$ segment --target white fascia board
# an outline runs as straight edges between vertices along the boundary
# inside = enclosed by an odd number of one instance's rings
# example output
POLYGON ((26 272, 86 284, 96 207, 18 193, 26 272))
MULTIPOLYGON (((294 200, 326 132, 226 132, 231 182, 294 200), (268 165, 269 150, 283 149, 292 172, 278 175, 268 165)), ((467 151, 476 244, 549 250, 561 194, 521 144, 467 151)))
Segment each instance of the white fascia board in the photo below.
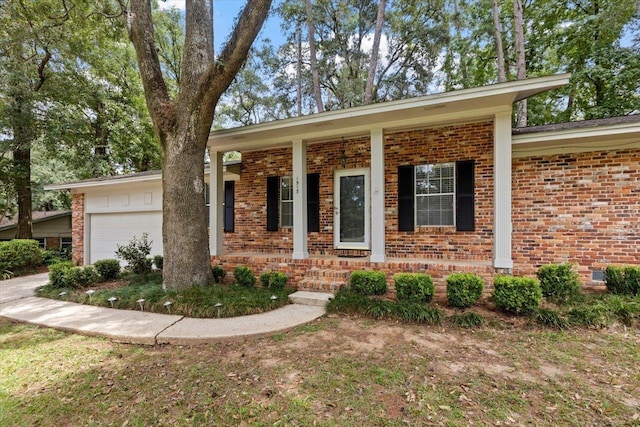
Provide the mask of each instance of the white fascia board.
POLYGON ((310 140, 344 133, 367 132, 372 126, 379 127, 383 123, 385 128, 401 126, 403 121, 417 123, 421 120, 431 120, 440 114, 440 120, 447 120, 448 114, 437 110, 455 107, 453 114, 462 113, 468 116, 492 102, 483 103, 479 101, 493 99, 495 107, 510 105, 516 100, 565 85, 569 82, 569 73, 539 78, 502 83, 493 85, 442 93, 415 98, 369 105, 258 124, 225 130, 213 131, 209 137, 208 146, 224 151, 269 148, 288 145, 293 139, 310 140), (413 119, 404 119, 409 114, 413 115, 413 119), (353 122, 359 123, 354 129, 353 122))
POLYGON ((575 152, 585 152, 597 150, 608 150, 640 147, 640 123, 626 123, 588 128, 566 129, 561 130, 518 135, 512 135, 512 145, 514 157, 526 157, 538 155, 570 153, 575 152))

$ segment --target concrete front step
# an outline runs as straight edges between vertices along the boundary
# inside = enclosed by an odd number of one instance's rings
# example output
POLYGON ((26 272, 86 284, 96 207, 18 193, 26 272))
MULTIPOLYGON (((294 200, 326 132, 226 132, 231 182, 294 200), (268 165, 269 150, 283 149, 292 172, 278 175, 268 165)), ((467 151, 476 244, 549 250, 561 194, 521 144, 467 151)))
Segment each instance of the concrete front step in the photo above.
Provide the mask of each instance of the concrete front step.
POLYGON ((333 294, 329 293, 319 292, 297 291, 289 295, 289 298, 292 303, 312 306, 323 307, 327 304, 329 300, 333 298, 333 294))

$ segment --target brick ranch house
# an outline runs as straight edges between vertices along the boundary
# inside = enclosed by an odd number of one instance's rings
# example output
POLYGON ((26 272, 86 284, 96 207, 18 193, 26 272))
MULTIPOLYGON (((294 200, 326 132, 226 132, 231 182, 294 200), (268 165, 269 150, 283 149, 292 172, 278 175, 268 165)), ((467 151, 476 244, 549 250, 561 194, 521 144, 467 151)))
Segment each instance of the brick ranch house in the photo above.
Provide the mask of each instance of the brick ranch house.
MULTIPOLYGON (((205 175, 210 176, 210 251, 213 264, 220 264, 228 271, 238 264, 250 265, 257 274, 267 270, 283 270, 300 289, 334 290, 345 283, 352 270, 377 268, 391 275, 398 272, 424 272, 431 275, 441 291, 447 274, 460 271, 477 273, 491 283, 496 272, 532 276, 539 265, 556 262, 575 263, 585 285, 601 284, 601 271, 607 264, 640 264, 640 115, 511 130, 512 105, 516 101, 567 84, 569 75, 555 75, 348 109, 212 132, 209 139, 211 166, 205 175), (241 151, 242 161, 223 165, 224 152, 241 151)), ((113 256, 114 246, 146 231, 154 242, 154 253, 162 253, 161 174, 154 172, 49 186, 49 189, 71 189, 73 200, 73 258, 78 265, 113 256)))

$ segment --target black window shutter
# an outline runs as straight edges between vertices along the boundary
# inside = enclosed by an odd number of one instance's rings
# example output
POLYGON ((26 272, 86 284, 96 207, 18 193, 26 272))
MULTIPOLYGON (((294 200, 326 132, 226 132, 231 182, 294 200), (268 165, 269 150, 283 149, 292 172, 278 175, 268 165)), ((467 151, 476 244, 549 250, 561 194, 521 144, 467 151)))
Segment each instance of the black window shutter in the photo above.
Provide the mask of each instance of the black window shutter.
POLYGON ((307 175, 307 210, 308 232, 319 232, 320 230, 319 210, 320 206, 319 182, 321 174, 315 173, 307 175))
POLYGON ((398 166, 398 231, 414 231, 414 226, 415 222, 414 217, 414 167, 409 165, 410 166, 398 166))
POLYGON ((279 194, 280 178, 276 176, 271 177, 267 177, 267 223, 266 227, 267 231, 277 231, 279 223, 279 194))
POLYGON ((235 227, 234 226, 234 209, 235 197, 234 193, 235 187, 235 181, 224 181, 224 232, 233 232, 235 227))
POLYGON ((475 160, 456 161, 456 227, 457 231, 475 231, 474 193, 475 183, 474 172, 475 160))

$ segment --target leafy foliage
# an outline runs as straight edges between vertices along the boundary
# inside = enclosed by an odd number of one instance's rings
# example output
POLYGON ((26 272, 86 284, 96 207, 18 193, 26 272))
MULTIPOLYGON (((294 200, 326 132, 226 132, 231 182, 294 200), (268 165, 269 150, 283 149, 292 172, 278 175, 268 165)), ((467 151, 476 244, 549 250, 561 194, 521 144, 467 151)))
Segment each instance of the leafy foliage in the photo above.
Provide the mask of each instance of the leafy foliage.
POLYGON ((151 250, 152 241, 148 241, 148 233, 143 233, 140 239, 135 236, 125 245, 117 245, 117 249, 115 253, 116 257, 123 260, 128 264, 126 268, 135 274, 148 274, 151 270, 153 260, 149 257, 151 250))
POLYGON ((498 308, 504 312, 516 314, 527 314, 535 312, 539 308, 542 298, 542 293, 539 282, 536 279, 523 277, 503 276, 496 276, 494 279, 494 292, 492 296, 493 301, 498 308))
POLYGON ((448 304, 454 307, 463 308, 468 307, 476 303, 482 294, 484 287, 484 280, 480 277, 471 273, 453 273, 447 277, 446 281, 447 283, 446 292, 448 304))
POLYGON ((49 286, 54 289, 77 288, 83 288, 94 284, 99 281, 100 277, 95 268, 91 266, 86 266, 82 268, 76 267, 70 262, 63 262, 56 264, 52 264, 49 268, 49 286))
POLYGON ((220 266, 217 265, 212 267, 212 272, 214 279, 216 283, 223 283, 226 276, 226 271, 220 266))
POLYGON ((20 274, 26 271, 32 270, 42 264, 43 251, 39 247, 37 241, 25 239, 15 239, 10 241, 0 242, 0 271, 5 272, 10 272, 11 275, 20 274))
POLYGON ((420 303, 427 303, 431 301, 435 292, 435 287, 432 279, 429 275, 422 273, 399 273, 394 276, 395 286, 398 301, 402 301, 420 303))
POLYGON ((540 283, 543 296, 548 300, 554 302, 565 302, 570 299, 575 297, 580 293, 581 285, 577 272, 574 271, 571 264, 565 263, 563 264, 550 264, 541 266, 536 273, 538 279, 540 283))
POLYGON ((555 310, 546 308, 539 308, 535 313, 535 318, 538 323, 542 325, 556 329, 565 329, 569 327, 569 321, 559 313, 555 310))
POLYGON ((614 294, 629 295, 638 295, 640 292, 640 267, 628 266, 624 267, 616 266, 608 266, 605 270, 605 283, 608 291, 614 294))
POLYGON ((252 271, 249 267, 240 265, 240 266, 235 267, 233 271, 235 280, 240 286, 249 287, 253 287, 256 282, 256 277, 252 271))
POLYGON ((465 328, 476 328, 481 327, 484 323, 484 318, 479 314, 470 311, 462 313, 456 313, 448 318, 451 323, 457 326, 465 328))
POLYGON ((153 263, 157 269, 162 270, 163 268, 163 256, 161 255, 155 255, 153 258, 153 263))
POLYGON ((377 271, 355 271, 351 273, 349 280, 349 288, 354 292, 361 295, 381 295, 387 292, 386 276, 383 272, 377 271))
POLYGON ((260 277, 260 280, 264 288, 279 290, 285 289, 288 279, 285 273, 274 271, 273 271, 263 273, 260 277))
POLYGON ((112 259, 104 259, 96 261, 93 265, 97 271, 103 281, 108 281, 117 279, 120 273, 121 268, 118 260, 112 259))

